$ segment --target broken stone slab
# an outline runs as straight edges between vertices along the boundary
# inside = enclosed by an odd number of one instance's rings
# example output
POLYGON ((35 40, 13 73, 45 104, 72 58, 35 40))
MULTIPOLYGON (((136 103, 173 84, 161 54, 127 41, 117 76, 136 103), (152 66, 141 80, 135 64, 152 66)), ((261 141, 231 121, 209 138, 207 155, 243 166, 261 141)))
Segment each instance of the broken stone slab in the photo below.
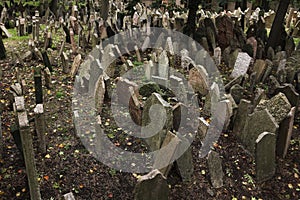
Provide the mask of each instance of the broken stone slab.
POLYGON ((259 110, 268 109, 269 113, 274 117, 275 121, 279 124, 287 115, 290 112, 291 106, 287 98, 284 94, 280 92, 269 100, 261 100, 260 102, 255 109, 255 110, 259 110))
POLYGON ((224 173, 222 167, 222 161, 218 153, 214 151, 210 151, 208 155, 207 161, 210 177, 211 183, 214 188, 220 188, 222 187, 224 183, 223 182, 224 173))
POLYGON ((19 112, 25 111, 25 101, 23 96, 18 96, 14 98, 15 100, 15 106, 16 110, 14 111, 19 112))
POLYGON ((143 176, 141 176, 138 180, 134 190, 134 200, 168 200, 169 190, 169 186, 168 186, 166 178, 156 169, 143 176))
POLYGON ((241 133, 241 140, 246 150, 247 150, 253 155, 255 155, 255 144, 256 140, 261 133, 266 132, 277 133, 279 126, 274 118, 267 109, 262 109, 264 110, 256 111, 248 116, 243 130, 241 133))
POLYGON ((14 92, 15 92, 17 96, 21 96, 23 92, 22 89, 22 87, 20 83, 16 83, 10 86, 10 87, 13 91, 14 92))
POLYGON ((266 132, 262 132, 257 138, 255 142, 256 148, 255 160, 256 168, 256 178, 258 182, 262 182, 266 181, 270 179, 274 176, 276 169, 276 159, 275 161, 276 153, 275 155, 276 147, 276 136, 274 133, 266 132))
POLYGON ((296 110, 296 107, 293 107, 290 111, 286 118, 279 124, 279 129, 278 133, 277 146, 276 152, 279 157, 284 158, 287 154, 288 149, 290 144, 291 137, 293 129, 294 122, 296 110))
POLYGON ((235 78, 242 76, 246 74, 250 65, 250 63, 252 59, 248 54, 243 52, 239 52, 235 63, 234 68, 230 76, 230 77, 235 78))

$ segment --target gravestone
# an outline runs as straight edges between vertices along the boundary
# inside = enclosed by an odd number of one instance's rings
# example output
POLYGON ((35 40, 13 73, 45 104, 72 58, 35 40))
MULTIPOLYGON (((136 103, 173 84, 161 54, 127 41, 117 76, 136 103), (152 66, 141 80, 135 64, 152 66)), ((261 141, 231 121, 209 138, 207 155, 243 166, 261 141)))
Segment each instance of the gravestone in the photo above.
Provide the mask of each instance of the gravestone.
POLYGON ((40 188, 38 183, 35 160, 34 157, 33 141, 32 136, 30 132, 30 128, 29 123, 25 109, 24 101, 24 97, 15 97, 17 119, 18 121, 18 125, 20 129, 20 133, 23 150, 24 159, 25 161, 26 171, 30 193, 31 198, 34 199, 41 200, 40 188))
POLYGON ((246 74, 250 64, 252 58, 246 53, 242 52, 239 52, 235 63, 234 68, 230 76, 233 78, 236 78, 242 75, 242 76, 246 74))
POLYGON ((160 149, 162 143, 168 130, 171 130, 173 126, 173 113, 171 105, 162 98, 160 94, 156 93, 152 93, 152 94, 147 100, 144 105, 142 116, 142 134, 144 138, 150 149, 150 150, 154 151, 160 149))
POLYGON ((221 64, 221 60, 222 56, 221 49, 220 47, 216 47, 214 50, 214 56, 213 56, 217 67, 218 66, 221 64))
POLYGON ((73 77, 75 76, 78 70, 82 60, 81 58, 81 54, 78 54, 74 59, 71 69, 70 75, 73 77))
POLYGON ((177 154, 178 156, 179 152, 183 152, 183 150, 182 148, 186 149, 184 152, 176 161, 177 166, 181 177, 182 181, 191 181, 194 170, 193 164, 192 149, 188 140, 189 139, 185 137, 187 136, 183 136, 179 134, 178 135, 178 136, 181 141, 178 146, 176 154, 177 154))
POLYGON ((273 61, 275 57, 275 52, 273 48, 271 47, 269 47, 267 51, 267 58, 272 61, 273 61))
POLYGON ((239 137, 240 137, 241 134, 244 128, 248 115, 251 111, 251 102, 247 100, 243 99, 241 99, 240 103, 239 103, 237 112, 234 118, 233 126, 233 130, 232 132, 239 137))
POLYGON ((256 83, 260 82, 265 72, 267 65, 266 66, 266 61, 258 59, 257 59, 255 63, 254 62, 253 71, 256 72, 256 83))
POLYGON ((98 113, 101 113, 104 100, 104 98, 106 90, 104 79, 103 75, 101 75, 100 77, 99 75, 97 82, 95 84, 96 88, 95 86, 95 91, 94 95, 95 99, 95 107, 98 113))
POLYGON ((214 188, 221 188, 223 185, 223 181, 224 173, 222 167, 222 161, 218 153, 214 151, 210 151, 208 155, 207 161, 210 177, 211 183, 214 188))
POLYGON ((269 113, 274 117, 275 121, 279 124, 287 115, 290 111, 291 107, 291 105, 288 100, 286 96, 282 93, 278 93, 277 95, 273 97, 269 100, 261 100, 260 102, 255 109, 255 110, 259 110, 268 109, 269 113))
POLYGON ((241 140, 245 148, 253 155, 255 155, 255 142, 259 135, 264 132, 269 132, 276 133, 279 127, 275 119, 270 113, 267 109, 262 109, 264 110, 256 111, 248 116, 243 130, 241 133, 241 140))
POLYGON ((72 192, 70 192, 68 193, 63 195, 64 199, 65 200, 75 200, 75 198, 72 192))
POLYGON ((34 110, 35 116, 35 128, 38 138, 39 145, 38 143, 39 151, 43 154, 47 153, 46 152, 46 140, 45 142, 46 126, 45 122, 44 109, 43 104, 37 104, 34 110))
POLYGON ((294 121, 296 110, 297 107, 293 107, 290 111, 286 118, 279 124, 279 129, 278 133, 277 146, 276 151, 278 156, 282 158, 285 158, 286 155, 289 147, 292 133, 293 129, 294 121))
POLYGON ((202 66, 200 65, 196 65, 196 66, 189 70, 189 83, 192 87, 195 92, 198 92, 202 95, 207 95, 209 91, 209 87, 208 76, 206 69, 202 66))
POLYGON ((118 103, 123 105, 128 106, 129 105, 129 101, 131 96, 129 88, 132 87, 134 92, 137 97, 139 96, 139 86, 134 82, 130 81, 127 79, 121 78, 123 77, 119 77, 115 80, 117 81, 116 86, 116 90, 118 101, 118 103))
POLYGON ((241 84, 242 80, 243 80, 244 76, 239 76, 235 78, 228 83, 224 86, 226 92, 227 90, 227 92, 230 91, 230 89, 233 85, 237 84, 241 84))
POLYGON ((258 182, 262 182, 266 181, 270 179, 274 176, 276 169, 275 151, 276 149, 276 136, 274 133, 266 132, 262 132, 257 138, 255 142, 256 148, 255 160, 256 166, 256 178, 258 182))
POLYGON ((69 59, 66 53, 64 52, 62 52, 61 57, 60 55, 63 69, 63 73, 67 74, 70 73, 69 64, 69 59))
POLYGON ((45 68, 44 71, 45 85, 47 89, 51 89, 51 73, 49 69, 50 68, 45 68))
POLYGON ((139 178, 134 190, 134 200, 168 200, 169 191, 169 187, 167 183, 166 178, 158 171, 160 170, 154 170, 139 178))
POLYGON ((251 45, 253 50, 253 57, 255 60, 257 53, 256 54, 258 46, 257 44, 257 40, 253 37, 251 37, 247 39, 246 43, 251 45))
POLYGON ((277 94, 281 92, 281 93, 285 94, 285 95, 290 103, 292 107, 296 107, 297 108, 299 104, 299 95, 296 91, 293 85, 291 84, 285 84, 281 86, 278 86, 275 90, 275 94, 277 94))
POLYGON ((168 131, 161 147, 160 151, 158 151, 158 153, 155 158, 155 161, 153 167, 155 169, 159 169, 160 172, 166 177, 167 177, 172 165, 171 161, 175 159, 174 157, 176 152, 177 147, 180 142, 180 140, 176 135, 169 131, 168 131))

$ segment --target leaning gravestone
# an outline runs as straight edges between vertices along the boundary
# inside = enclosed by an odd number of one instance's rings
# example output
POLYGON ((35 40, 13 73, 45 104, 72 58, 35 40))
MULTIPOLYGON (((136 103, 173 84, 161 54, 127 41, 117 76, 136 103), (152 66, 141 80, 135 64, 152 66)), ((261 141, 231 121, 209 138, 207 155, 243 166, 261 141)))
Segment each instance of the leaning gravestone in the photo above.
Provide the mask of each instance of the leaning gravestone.
POLYGON ((189 70, 189 82, 192 87, 193 88, 195 92, 199 92, 202 95, 207 95, 209 91, 209 87, 208 76, 207 72, 203 66, 199 65, 198 65, 189 70))
POLYGON ((233 133, 239 137, 244 128, 247 118, 248 114, 250 114, 251 108, 251 102, 247 100, 243 99, 242 99, 239 104, 237 112, 234 119, 233 129, 233 133))
POLYGON ((262 78, 265 72, 267 66, 265 61, 263 60, 259 60, 258 58, 254 64, 253 70, 254 70, 255 73, 256 71, 256 82, 257 84, 260 80, 261 81, 262 78))
POLYGON ((242 75, 242 76, 246 74, 250 64, 252 58, 246 53, 242 52, 239 52, 235 63, 234 68, 231 75, 232 78, 236 78, 242 75))
POLYGON ((270 114, 274 117, 275 121, 279 124, 287 115, 290 111, 291 107, 291 105, 286 97, 283 93, 280 93, 278 94, 270 99, 271 100, 261 100, 259 104, 257 105, 256 110, 261 110, 267 108, 270 114))
POLYGON ((276 137, 275 133, 263 132, 257 138, 255 142, 256 144, 256 152, 255 156, 256 168, 256 178, 258 182, 262 182, 271 179, 275 173, 276 167, 275 159, 276 141, 276 137))
POLYGON ((277 148, 277 155, 283 158, 286 156, 288 148, 290 144, 291 135, 292 135, 294 121, 296 109, 296 107, 293 107, 286 118, 280 123, 280 125, 278 133, 277 148))
POLYGON ((241 134, 241 138, 242 142, 246 149, 247 150, 253 155, 255 154, 255 142, 257 138, 261 133, 265 132, 269 132, 276 133, 279 127, 275 119, 266 108, 263 110, 257 111, 252 114, 250 114, 247 118, 244 128, 241 134))
POLYGON ((169 188, 165 177, 157 170, 154 170, 149 173, 139 178, 134 190, 134 200, 168 200, 169 190, 169 188))
POLYGON ((160 94, 156 93, 152 93, 152 94, 147 100, 144 105, 144 107, 142 115, 142 132, 144 139, 152 151, 160 149, 163 139, 167 133, 167 131, 172 129, 173 125, 173 113, 171 105, 162 98, 160 94))
POLYGON ((209 170, 210 175, 211 183, 214 188, 221 188, 223 185, 223 179, 224 175, 222 167, 222 161, 218 153, 214 151, 210 151, 208 155, 207 162, 209 170))

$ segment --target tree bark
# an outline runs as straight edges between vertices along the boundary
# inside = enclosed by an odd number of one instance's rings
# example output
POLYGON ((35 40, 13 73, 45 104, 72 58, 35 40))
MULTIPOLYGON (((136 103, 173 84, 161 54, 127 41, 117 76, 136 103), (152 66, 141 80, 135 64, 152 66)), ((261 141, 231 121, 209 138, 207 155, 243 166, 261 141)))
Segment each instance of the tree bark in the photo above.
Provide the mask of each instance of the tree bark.
POLYGON ((100 15, 101 13, 101 18, 105 21, 107 20, 109 11, 109 0, 101 0, 101 10, 100 15))
POLYGON ((280 46, 280 42, 281 42, 279 38, 281 38, 282 31, 282 27, 284 23, 285 14, 286 14, 288 7, 290 3, 290 0, 280 0, 280 1, 276 15, 273 23, 272 26, 266 49, 268 49, 268 47, 272 47, 274 50, 279 44, 280 46))
POLYGON ((199 0, 189 0, 188 4, 189 12, 186 26, 184 32, 186 35, 190 36, 195 33, 196 27, 196 15, 198 8, 199 5, 201 1, 199 0))
POLYGON ((2 31, 0 28, 0 60, 7 58, 6 57, 6 51, 2 38, 2 31))
POLYGON ((58 0, 52 0, 50 4, 50 9, 53 14, 57 17, 58 17, 58 0))

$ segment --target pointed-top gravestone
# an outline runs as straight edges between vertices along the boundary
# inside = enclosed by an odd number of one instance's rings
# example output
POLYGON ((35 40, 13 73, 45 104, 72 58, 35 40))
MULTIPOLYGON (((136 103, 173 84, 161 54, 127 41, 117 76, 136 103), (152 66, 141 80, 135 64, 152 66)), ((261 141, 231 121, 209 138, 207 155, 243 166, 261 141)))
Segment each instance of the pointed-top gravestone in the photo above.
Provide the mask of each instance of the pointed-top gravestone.
POLYGON ((163 78, 168 78, 169 74, 169 59, 167 55, 167 52, 165 51, 163 51, 160 55, 158 59, 159 64, 158 67, 158 75, 163 78))
POLYGON ((248 54, 243 52, 239 52, 235 63, 234 68, 230 76, 233 78, 238 78, 236 77, 242 76, 246 74, 249 67, 250 63, 252 59, 248 54))

